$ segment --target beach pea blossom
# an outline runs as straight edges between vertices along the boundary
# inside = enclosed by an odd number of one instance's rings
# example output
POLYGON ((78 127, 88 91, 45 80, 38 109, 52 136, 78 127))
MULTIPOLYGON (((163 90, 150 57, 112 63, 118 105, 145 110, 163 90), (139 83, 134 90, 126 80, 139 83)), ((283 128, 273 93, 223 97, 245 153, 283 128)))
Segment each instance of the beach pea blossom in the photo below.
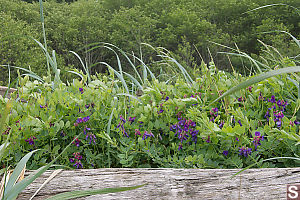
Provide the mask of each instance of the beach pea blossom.
POLYGON ((242 146, 242 147, 239 148, 239 155, 241 155, 245 157, 248 157, 249 154, 250 156, 252 152, 252 148, 242 146))
POLYGON ((256 131, 258 132, 255 132, 255 136, 253 137, 253 141, 252 141, 255 147, 255 152, 257 150, 257 146, 261 145, 261 141, 265 140, 264 139, 264 135, 263 137, 260 132, 256 131))
POLYGON ((223 155, 226 156, 227 156, 229 152, 227 151, 223 151, 223 155))
POLYGON ((150 131, 151 132, 145 131, 143 135, 143 138, 142 139, 144 140, 148 138, 149 137, 154 137, 153 133, 150 131))
POLYGON ((25 139, 26 143, 27 141, 29 145, 34 145, 34 140, 38 139, 34 136, 32 136, 27 139, 25 139))

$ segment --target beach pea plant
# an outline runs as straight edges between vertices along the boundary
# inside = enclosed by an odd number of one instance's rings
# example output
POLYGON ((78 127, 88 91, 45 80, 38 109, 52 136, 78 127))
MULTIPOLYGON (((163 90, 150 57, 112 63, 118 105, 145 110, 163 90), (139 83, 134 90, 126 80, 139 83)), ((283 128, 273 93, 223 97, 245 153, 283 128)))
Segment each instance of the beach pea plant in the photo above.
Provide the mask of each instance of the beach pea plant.
MULTIPOLYGON (((10 117, 6 128, 1 137, 5 139, 9 131, 13 131, 12 140, 9 151, 2 163, 17 163, 26 153, 39 149, 27 164, 29 169, 37 169, 57 157, 62 149, 72 142, 69 148, 57 159, 57 163, 76 169, 85 168, 114 167, 167 167, 206 168, 240 168, 256 163, 258 167, 293 167, 298 165, 297 160, 271 160, 263 163, 259 160, 275 157, 294 157, 299 155, 299 145, 298 122, 296 115, 299 108, 296 85, 290 81, 287 74, 281 74, 279 79, 274 76, 231 93, 226 92, 236 85, 249 79, 237 73, 233 74, 218 70, 212 61, 207 65, 203 63, 194 73, 194 79, 192 83, 179 76, 171 82, 163 81, 156 79, 148 80, 147 86, 143 87, 141 95, 129 94, 126 91, 135 91, 134 86, 124 88, 124 83, 115 75, 115 71, 110 71, 110 75, 92 75, 90 81, 84 78, 79 80, 74 79, 71 83, 59 83, 55 89, 45 82, 31 81, 27 77, 20 78, 19 97, 13 95, 12 99, 23 99, 13 105, 10 117), (218 98, 225 94, 225 98, 218 98), (73 139, 81 133, 80 137, 73 139)), ((86 75, 78 71, 84 77, 86 75)))

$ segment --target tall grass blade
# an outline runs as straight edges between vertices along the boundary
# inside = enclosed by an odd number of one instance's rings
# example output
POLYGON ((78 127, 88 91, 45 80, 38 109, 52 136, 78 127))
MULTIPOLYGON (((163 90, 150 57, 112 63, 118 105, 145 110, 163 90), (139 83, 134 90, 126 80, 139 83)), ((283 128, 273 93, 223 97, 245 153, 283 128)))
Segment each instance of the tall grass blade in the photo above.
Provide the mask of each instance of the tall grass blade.
POLYGON ((184 67, 175 60, 175 59, 168 56, 161 55, 157 55, 160 57, 170 59, 168 60, 173 62, 178 66, 182 73, 187 83, 190 85, 194 84, 194 82, 184 67))
POLYGON ((257 76, 247 80, 236 86, 232 88, 216 99, 212 102, 211 101, 210 105, 214 103, 224 97, 238 91, 256 83, 274 76, 287 73, 291 73, 300 72, 300 66, 296 66, 294 67, 290 67, 274 70, 268 71, 270 72, 263 73, 257 76))
POLYGON ((75 137, 63 151, 54 159, 48 164, 45 166, 40 168, 34 175, 26 177, 26 178, 19 182, 8 192, 6 194, 4 197, 4 200, 9 200, 16 199, 17 195, 21 192, 30 184, 37 178, 42 174, 50 167, 56 162, 56 161, 72 144, 82 133, 81 133, 76 137, 75 137))
MULTIPOLYGON (((33 72, 25 68, 13 66, 9 66, 11 67, 17 69, 23 70, 24 71, 28 73, 24 74, 21 75, 27 75, 38 80, 42 82, 44 82, 44 80, 39 76, 33 72)), ((7 66, 9 65, 0 65, 1 66, 7 66)))
POLYGON ((85 71, 86 75, 87 73, 88 79, 88 83, 92 82, 91 81, 91 79, 88 66, 85 65, 80 57, 76 52, 72 51, 69 51, 72 53, 78 58, 85 71))
POLYGON ((37 191, 36 189, 36 191, 31 197, 29 200, 32 200, 44 186, 49 182, 58 174, 63 170, 61 169, 57 169, 59 170, 55 170, 50 176, 38 189, 37 191))
POLYGON ((6 189, 4 193, 4 197, 6 196, 13 191, 14 188, 13 187, 17 180, 20 174, 26 165, 27 161, 29 160, 33 153, 37 152, 39 150, 34 150, 34 151, 27 153, 18 163, 9 179, 7 185, 6 184, 6 189))
POLYGON ((125 72, 122 72, 129 77, 135 84, 135 85, 139 87, 139 89, 141 89, 142 91, 143 88, 141 84, 131 75, 125 72))
POLYGON ((127 86, 126 82, 121 74, 117 71, 111 67, 111 66, 104 62, 99 62, 99 63, 104 65, 108 67, 110 69, 114 71, 114 72, 120 80, 122 83, 127 93, 130 94, 129 91, 128 87, 127 86))
POLYGON ((143 184, 143 185, 134 186, 130 187, 125 187, 111 188, 99 189, 93 190, 79 191, 75 191, 62 193, 46 199, 47 200, 64 200, 69 199, 76 198, 93 195, 100 194, 104 194, 120 192, 137 189, 142 187, 146 185, 147 184, 143 184))
POLYGON ((82 75, 80 73, 73 71, 69 71, 67 72, 72 73, 79 76, 82 80, 84 79, 82 75))
POLYGON ((289 159, 296 160, 300 161, 300 158, 292 157, 277 157, 273 158, 262 160, 252 164, 247 167, 243 169, 231 176, 231 178, 237 175, 250 168, 260 163, 267 161, 281 159, 289 159))
MULTIPOLYGON (((100 44, 110 46, 116 48, 128 61, 134 70, 140 81, 142 82, 142 79, 136 68, 136 67, 131 60, 123 50, 116 46, 112 44, 103 42, 98 42, 100 43, 94 43, 90 45, 96 45, 100 44)), ((93 47, 87 51, 90 51, 97 48, 103 47, 105 46, 95 46, 93 47)))
POLYGON ((297 8, 288 4, 278 3, 280 4, 272 4, 261 6, 246 12, 242 13, 243 14, 244 14, 255 11, 261 9, 269 7, 278 6, 288 6, 296 10, 297 13, 300 17, 300 10, 297 8))
MULTIPOLYGON (((47 53, 47 44, 46 40, 45 27, 44 21, 43 8, 43 1, 41 0, 39 0, 40 8, 40 15, 42 26, 43 35, 44 43, 46 51, 47 53)), ((50 70, 48 58, 47 59, 48 76, 50 74, 50 70)))

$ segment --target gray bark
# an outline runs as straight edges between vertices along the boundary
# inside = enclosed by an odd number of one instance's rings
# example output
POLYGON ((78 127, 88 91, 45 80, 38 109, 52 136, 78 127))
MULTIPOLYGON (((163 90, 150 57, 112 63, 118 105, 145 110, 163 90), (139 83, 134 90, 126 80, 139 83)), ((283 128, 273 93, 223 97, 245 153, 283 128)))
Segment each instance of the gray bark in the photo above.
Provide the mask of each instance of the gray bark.
MULTIPOLYGON (((62 192, 78 190, 82 190, 97 189, 113 187, 125 187, 148 183, 148 185, 135 190, 111 194, 89 196, 81 199, 91 200, 92 199, 128 199, 132 200, 151 199, 169 199, 173 200, 178 199, 217 199, 221 200, 232 199, 244 199, 248 200, 257 199, 286 199, 286 192, 287 184, 300 184, 300 168, 252 169, 247 170, 232 178, 230 177, 240 170, 236 169, 168 169, 164 168, 156 169, 133 168, 131 169, 125 168, 121 169, 113 168, 105 169, 86 169, 70 171, 63 171, 48 183, 33 200, 40 200, 62 192)), ((18 199, 29 199, 31 196, 50 175, 53 171, 47 171, 20 194, 18 199)))
MULTIPOLYGON (((4 95, 8 88, 6 87, 0 86, 0 95, 3 96, 4 96, 4 95)), ((8 93, 7 97, 10 98, 10 94, 15 91, 16 91, 16 89, 10 88, 9 92, 8 93)))

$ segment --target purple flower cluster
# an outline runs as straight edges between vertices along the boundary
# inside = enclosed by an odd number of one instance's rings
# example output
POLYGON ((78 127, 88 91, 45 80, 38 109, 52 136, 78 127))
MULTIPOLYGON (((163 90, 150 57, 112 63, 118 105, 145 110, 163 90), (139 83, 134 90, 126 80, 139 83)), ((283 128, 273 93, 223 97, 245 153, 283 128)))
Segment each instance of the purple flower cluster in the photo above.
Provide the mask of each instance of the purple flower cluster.
POLYGON ((7 129, 1 134, 4 135, 8 135, 11 129, 11 127, 7 127, 7 129))
POLYGON ((144 140, 148 138, 149 137, 154 137, 153 133, 150 131, 151 132, 145 131, 142 138, 144 140))
POLYGON ((183 141, 188 139, 188 137, 191 137, 192 140, 196 145, 197 141, 197 136, 199 131, 197 130, 195 130, 196 124, 196 123, 191 120, 187 120, 183 118, 178 118, 179 122, 176 124, 170 126, 170 131, 171 131, 175 132, 175 136, 177 136, 180 141, 179 150, 182 149, 182 145, 183 141))
POLYGON ((84 93, 83 88, 79 88, 80 93, 83 94, 84 93))
POLYGON ((73 153, 74 158, 70 158, 69 160, 71 163, 75 163, 72 165, 78 169, 81 168, 83 168, 83 166, 81 162, 82 158, 82 157, 79 152, 75 152, 77 153, 73 153))
POLYGON ((219 126, 220 129, 222 129, 224 125, 224 121, 222 120, 220 125, 219 126))
POLYGON ((47 104, 43 106, 41 105, 40 104, 40 108, 46 108, 47 106, 47 104))
POLYGON ((223 150, 223 155, 226 156, 227 156, 229 152, 225 150, 224 152, 223 150))
POLYGON ((245 157, 248 157, 249 154, 250 156, 252 152, 252 148, 250 148, 242 146, 243 147, 239 148, 239 155, 241 155, 245 157))
MULTIPOLYGON (((78 147, 80 146, 80 142, 81 142, 77 137, 74 142, 73 140, 73 144, 78 147)), ((74 138, 75 138, 75 137, 74 136, 74 138)))
POLYGON ((78 124, 86 122, 90 120, 90 117, 89 116, 85 116, 87 117, 79 118, 75 121, 77 122, 75 123, 79 123, 78 124))
POLYGON ((245 98, 241 97, 239 97, 238 100, 238 102, 244 102, 245 100, 245 98))
POLYGON ((129 137, 129 136, 124 127, 124 125, 126 122, 126 120, 122 117, 124 116, 120 115, 120 121, 117 127, 117 129, 118 127, 121 133, 122 131, 123 135, 124 136, 129 137))
POLYGON ((134 121, 136 117, 129 117, 128 121, 129 121, 131 125, 134 121))
POLYGON ((215 119, 218 115, 218 111, 219 111, 217 107, 216 108, 212 108, 210 112, 211 117, 210 120, 210 121, 214 122, 215 119))
POLYGON ((284 113, 286 110, 286 106, 288 105, 287 101, 281 100, 276 101, 274 94, 271 98, 266 100, 267 102, 272 103, 271 108, 270 106, 264 116, 265 120, 266 119, 268 123, 269 121, 270 116, 271 118, 271 113, 270 113, 273 109, 274 121, 276 123, 277 128, 281 128, 282 124, 282 118, 284 117, 284 113))
POLYGON ((85 140, 86 138, 86 140, 90 140, 89 143, 90 145, 93 140, 94 145, 95 143, 96 145, 96 140, 95 142, 96 136, 92 133, 87 133, 86 136, 85 140))
POLYGON ((139 129, 135 129, 135 133, 136 137, 137 135, 141 135, 141 133, 139 129))
POLYGON ((27 141, 29 145, 34 145, 34 140, 38 139, 34 136, 32 136, 27 139, 25 139, 26 143, 27 141))
POLYGON ((254 87, 250 86, 246 89, 250 92, 252 92, 252 88, 254 87))
POLYGON ((264 139, 264 135, 263 137, 260 132, 256 131, 258 132, 255 132, 255 136, 253 137, 253 141, 252 141, 255 147, 255 152, 257 150, 257 146, 261 145, 261 141, 265 140, 264 139))
POLYGON ((290 124, 291 126, 298 125, 300 124, 300 121, 299 123, 296 119, 295 121, 290 121, 290 124))
POLYGON ((199 98, 197 97, 201 98, 201 93, 200 92, 198 93, 193 94, 189 97, 197 99, 199 98))

